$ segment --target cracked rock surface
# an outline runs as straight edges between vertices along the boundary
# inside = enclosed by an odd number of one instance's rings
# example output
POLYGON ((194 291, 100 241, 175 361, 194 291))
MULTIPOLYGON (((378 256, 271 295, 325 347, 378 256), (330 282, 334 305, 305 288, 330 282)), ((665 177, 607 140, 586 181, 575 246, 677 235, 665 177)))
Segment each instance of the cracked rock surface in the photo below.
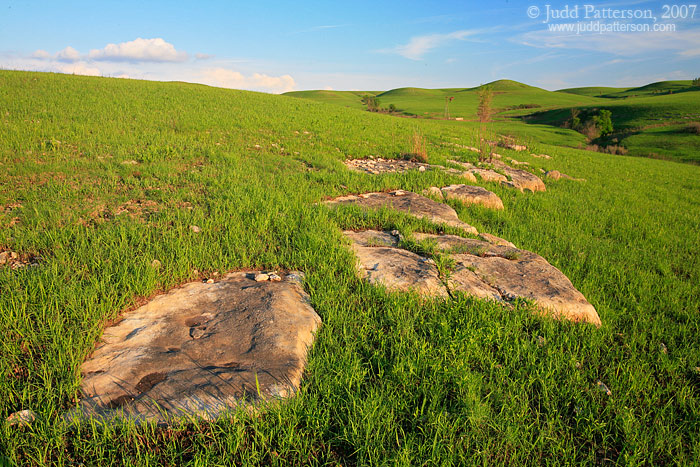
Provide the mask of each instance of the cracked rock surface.
POLYGON ((467 233, 478 234, 477 230, 472 226, 460 220, 455 210, 449 206, 411 192, 397 190, 389 193, 366 193, 358 195, 342 196, 325 202, 328 206, 339 205, 354 205, 370 209, 389 208, 412 215, 418 218, 424 218, 437 223, 443 223, 455 227, 461 228, 467 233))
POLYGON ((505 209, 501 199, 494 193, 481 187, 462 184, 445 186, 440 189, 443 195, 447 199, 455 199, 465 204, 478 204, 488 208, 499 210, 505 209))
POLYGON ((398 237, 392 233, 367 230, 362 232, 343 232, 351 241, 358 260, 359 275, 372 283, 381 283, 390 290, 414 290, 426 295, 443 296, 459 291, 481 298, 507 303, 519 299, 531 299, 544 313, 576 322, 586 322, 599 326, 601 322, 596 310, 574 286, 564 274, 537 254, 511 246, 455 236, 418 233, 413 235, 416 240, 429 240, 435 243, 437 249, 451 256, 456 265, 447 282, 440 276, 432 261, 420 255, 401 249, 398 237))
POLYGON ((159 296, 134 311, 126 313, 121 321, 105 330, 100 343, 93 353, 83 364, 81 370, 83 377, 81 388, 84 398, 68 418, 92 416, 99 419, 122 417, 140 421, 147 420, 166 421, 172 417, 190 415, 213 419, 221 412, 245 403, 290 396, 297 390, 306 361, 307 348, 312 344, 320 319, 308 302, 308 297, 299 284, 300 273, 280 274, 285 280, 278 282, 255 282, 255 273, 233 272, 212 284, 193 282, 159 296))

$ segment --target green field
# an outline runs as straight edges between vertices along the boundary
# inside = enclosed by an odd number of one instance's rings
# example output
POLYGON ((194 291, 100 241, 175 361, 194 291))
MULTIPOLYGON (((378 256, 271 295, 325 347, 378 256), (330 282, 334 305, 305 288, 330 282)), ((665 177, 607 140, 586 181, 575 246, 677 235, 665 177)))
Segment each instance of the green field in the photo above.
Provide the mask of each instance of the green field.
MULTIPOLYGON (((598 311, 603 326, 578 325, 535 316, 525 304, 512 310, 464 296, 452 301, 425 301, 411 294, 390 293, 359 280, 341 230, 363 228, 436 231, 435 225, 390 211, 366 213, 350 207, 334 211, 316 203, 334 195, 392 189, 419 190, 463 181, 439 170, 376 176, 348 171, 342 160, 373 155, 391 158, 408 151, 414 131, 425 136, 430 163, 444 164, 447 158, 473 160, 476 154, 453 145, 478 145, 476 123, 402 118, 312 100, 182 84, 37 73, 0 71, 0 246, 38 262, 38 267, 0 268, 0 418, 25 408, 37 412, 38 419, 27 428, 0 424, 0 461, 20 465, 383 465, 700 464, 700 167, 655 159, 610 155, 565 147, 567 136, 583 135, 556 127, 499 121, 489 128, 494 132, 521 131, 532 152, 551 154, 550 161, 503 149, 503 155, 530 162, 534 168, 556 169, 587 181, 547 181, 547 192, 525 194, 493 184, 482 184, 503 198, 505 210, 493 211, 451 203, 464 221, 539 254, 563 271, 598 311), (151 295, 185 282, 244 268, 299 269, 307 274, 305 287, 323 323, 310 356, 300 392, 286 403, 229 415, 214 422, 188 422, 166 427, 125 424, 72 426, 61 421, 61 414, 77 402, 81 362, 91 351, 107 322, 151 295), (604 382, 613 395, 599 391, 597 381, 604 382), (159 270, 150 266, 154 258, 163 262, 159 270)), ((600 98, 520 88, 543 107, 598 105, 600 98)), ((473 91, 452 90, 448 93, 463 96, 463 115, 473 115, 473 91)), ((445 99, 438 94, 436 103, 420 103, 419 112, 440 113, 445 99)), ((495 98, 498 107, 524 103, 504 91, 495 98)), ((418 102, 418 97, 400 93, 395 102, 418 102)))
MULTIPOLYGON (((573 147, 586 147, 585 137, 575 131, 563 132, 565 123, 571 118, 571 108, 594 112, 600 109, 611 110, 615 132, 610 139, 625 147, 629 154, 700 164, 700 139, 694 125, 700 126, 700 88, 692 85, 692 81, 666 81, 635 88, 619 88, 597 87, 575 88, 552 92, 509 80, 500 80, 489 84, 494 93, 495 126, 499 132, 551 144, 573 147), (543 131, 543 125, 556 128, 543 131), (539 125, 533 129, 531 124, 539 125)), ((450 118, 464 118, 468 127, 476 118, 479 87, 463 89, 436 89, 402 88, 379 93, 373 91, 383 108, 393 103, 404 115, 426 118, 445 118, 445 97, 455 97, 449 106, 450 118)), ((354 108, 362 108, 361 96, 366 93, 335 91, 342 99, 331 98, 325 91, 305 91, 288 95, 332 103, 354 108)))

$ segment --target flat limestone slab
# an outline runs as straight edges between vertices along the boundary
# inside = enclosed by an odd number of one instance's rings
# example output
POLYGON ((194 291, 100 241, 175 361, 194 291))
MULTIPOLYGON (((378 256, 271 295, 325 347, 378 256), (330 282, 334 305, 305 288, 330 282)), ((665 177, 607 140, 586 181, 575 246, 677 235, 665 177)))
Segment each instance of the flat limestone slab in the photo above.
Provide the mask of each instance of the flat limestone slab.
POLYGON ((377 192, 344 196, 324 202, 329 206, 338 205, 356 205, 364 208, 377 209, 384 207, 392 208, 398 211, 407 213, 418 218, 425 218, 437 223, 444 223, 450 226, 461 228, 469 233, 478 234, 477 230, 472 226, 460 220, 455 210, 445 204, 437 202, 425 197, 411 192, 397 190, 389 193, 377 192))
POLYGON ((446 288, 440 280, 437 269, 434 263, 426 258, 398 247, 398 238, 389 233, 369 230, 360 232, 347 231, 343 234, 351 240, 353 250, 358 259, 357 268, 359 275, 370 283, 384 285, 388 290, 397 291, 414 291, 425 295, 446 297, 448 293, 446 288))
POLYGON ((530 299, 540 308, 547 313, 576 322, 583 321, 599 326, 601 322, 596 310, 574 286, 564 274, 537 254, 510 246, 501 245, 473 239, 468 239, 452 235, 440 235, 415 233, 414 237, 419 240, 432 239, 440 250, 451 254, 457 265, 452 277, 454 287, 450 290, 459 290, 480 297, 485 297, 494 289, 501 296, 496 299, 511 301, 517 298, 530 299))
POLYGON ((532 192, 547 191, 544 182, 540 178, 533 174, 524 170, 519 169, 515 169, 499 161, 495 161, 494 165, 504 172, 504 174, 510 178, 510 180, 506 182, 501 182, 505 185, 513 187, 522 191, 530 191, 532 192))
POLYGON ((441 188, 442 193, 446 199, 455 199, 466 204, 478 204, 493 209, 500 210, 505 209, 501 199, 494 193, 481 187, 461 184, 451 185, 441 188))
POLYGON ((414 170, 425 171, 430 169, 430 164, 397 159, 371 158, 373 159, 352 159, 344 161, 345 165, 351 170, 372 174, 395 173, 403 173, 410 170, 414 170))
POLYGON ((81 388, 84 398, 68 418, 94 417, 105 420, 115 417, 122 417, 138 421, 153 420, 160 422, 184 415, 213 419, 221 412, 248 402, 287 397, 296 393, 306 361, 306 354, 321 320, 310 305, 308 297, 299 284, 300 273, 280 274, 282 282, 255 282, 254 273, 236 272, 224 276, 221 281, 211 284, 194 282, 175 289, 126 314, 121 321, 105 330, 100 344, 81 367, 83 378, 81 388))
POLYGON ((437 249, 451 256, 456 265, 449 278, 441 278, 432 260, 401 248, 398 236, 394 233, 369 230, 360 232, 345 231, 344 235, 351 240, 352 247, 358 259, 358 274, 373 284, 381 284, 392 290, 415 290, 426 295, 445 297, 456 290, 479 298, 508 303, 520 298, 532 300, 544 313, 576 322, 586 322, 599 326, 601 322, 596 310, 574 286, 564 274, 537 254, 508 245, 450 235, 414 233, 413 237, 418 241, 433 240, 437 249))

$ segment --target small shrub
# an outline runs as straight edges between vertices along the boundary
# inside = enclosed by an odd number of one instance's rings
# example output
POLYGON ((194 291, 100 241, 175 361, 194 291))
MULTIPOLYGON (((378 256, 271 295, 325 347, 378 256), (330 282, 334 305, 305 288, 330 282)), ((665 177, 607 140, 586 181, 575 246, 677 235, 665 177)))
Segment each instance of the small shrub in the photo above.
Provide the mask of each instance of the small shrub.
POLYGON ((686 132, 693 134, 700 134, 700 122, 693 122, 686 127, 686 132))
POLYGON ((598 127, 594 121, 588 121, 580 127, 578 131, 584 135, 590 141, 596 139, 600 136, 600 131, 598 127))
POLYGON ((598 129, 601 135, 604 136, 611 134, 613 131, 613 126, 611 118, 612 113, 609 110, 601 109, 598 115, 593 117, 593 121, 598 129))
POLYGON ((692 85, 698 87, 696 86, 700 86, 700 77, 699 77, 692 79, 692 85))
POLYGON ((414 130, 410 140, 411 151, 403 155, 404 159, 413 161, 418 162, 427 163, 428 159, 426 145, 423 135, 416 130, 414 130))
POLYGON ((371 112, 377 112, 380 108, 378 99, 374 96, 368 95, 364 95, 361 102, 367 106, 367 110, 371 112))
POLYGON ((477 110, 477 115, 480 122, 487 122, 491 120, 492 108, 493 92, 490 86, 484 86, 478 91, 479 102, 477 110))

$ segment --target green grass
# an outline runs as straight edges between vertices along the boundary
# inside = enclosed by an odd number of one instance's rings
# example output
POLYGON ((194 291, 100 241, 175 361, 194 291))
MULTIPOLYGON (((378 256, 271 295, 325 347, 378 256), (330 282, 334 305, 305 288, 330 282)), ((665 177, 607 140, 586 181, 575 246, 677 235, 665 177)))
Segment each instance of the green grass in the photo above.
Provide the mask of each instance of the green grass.
POLYGON ((563 89, 556 91, 558 92, 581 95, 593 97, 606 97, 612 94, 625 92, 631 88, 599 87, 584 87, 563 89))
POLYGON ((700 167, 650 159, 606 155, 534 142, 538 151, 554 156, 550 161, 504 151, 539 168, 554 169, 588 180, 550 182, 545 193, 525 194, 487 183, 505 202, 503 212, 453 204, 464 221, 539 254, 563 271, 597 309, 604 324, 599 329, 534 316, 526 304, 511 310, 464 296, 455 301, 424 301, 410 294, 392 294, 358 280, 341 228, 397 228, 407 236, 414 231, 436 231, 432 224, 386 210, 369 213, 347 207, 335 211, 315 204, 327 196, 397 188, 416 190, 460 181, 438 171, 373 176, 347 171, 341 160, 373 154, 389 157, 405 152, 416 127, 426 137, 431 163, 444 163, 446 157, 472 161, 475 154, 444 143, 477 145, 472 126, 456 122, 404 119, 300 99, 182 84, 0 71, 0 246, 42 257, 39 267, 0 271, 0 418, 27 407, 40 415, 31 428, 0 427, 0 453, 16 464, 101 465, 339 464, 343 465, 594 464, 700 464, 700 329, 698 313, 700 306, 700 167), (306 290, 323 321, 299 394, 288 402, 251 413, 239 412, 210 423, 198 422, 163 428, 125 424, 71 427, 60 422, 61 413, 74 404, 80 382, 79 364, 90 353, 106 322, 143 298, 200 276, 242 268, 301 269, 307 273, 306 290), (596 389, 599 379, 613 391, 611 397, 596 389), (160 270, 149 267, 154 258, 163 262, 160 270))

